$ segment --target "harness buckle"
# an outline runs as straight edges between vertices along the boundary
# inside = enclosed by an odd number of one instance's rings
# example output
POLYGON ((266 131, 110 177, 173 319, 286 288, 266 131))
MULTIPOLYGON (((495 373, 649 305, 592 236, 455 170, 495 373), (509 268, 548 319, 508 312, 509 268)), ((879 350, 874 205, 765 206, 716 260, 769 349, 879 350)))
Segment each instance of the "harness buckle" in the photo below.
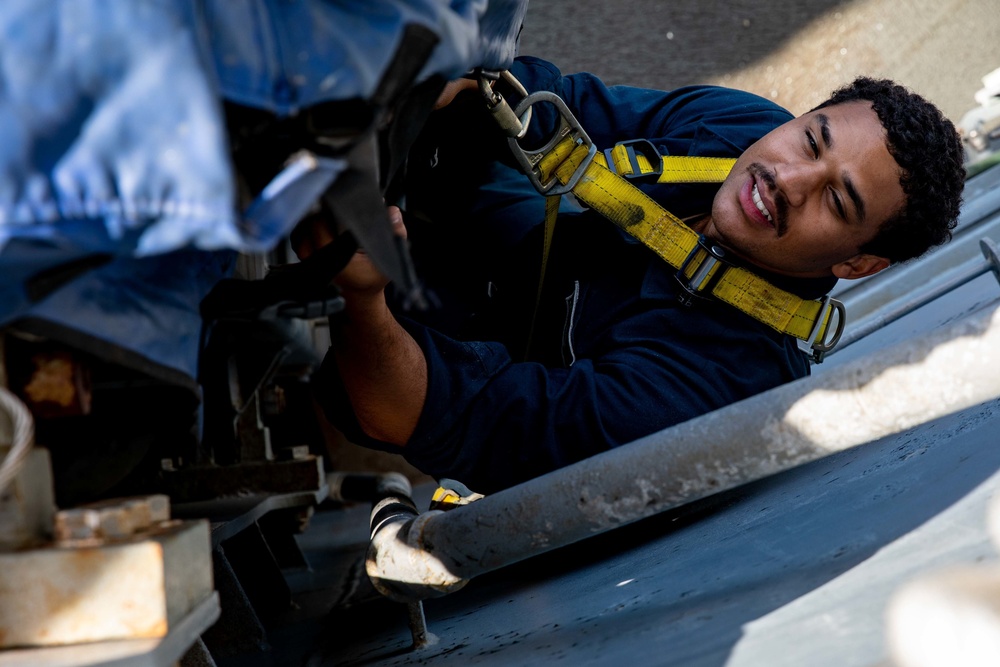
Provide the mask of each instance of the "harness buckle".
POLYGON ((539 193, 550 196, 566 194, 573 189, 596 154, 596 147, 563 100, 557 95, 548 91, 538 91, 529 95, 520 102, 514 111, 515 116, 521 117, 528 113, 533 105, 542 102, 549 103, 555 106, 559 114, 559 125, 554 134, 542 148, 535 150, 529 150, 522 147, 515 136, 508 137, 508 142, 516 160, 533 185, 539 193), (571 137, 577 144, 588 147, 588 153, 586 157, 575 170, 566 184, 560 185, 555 175, 543 184, 538 166, 548 152, 567 137, 571 137))
POLYGON ((822 363, 825 355, 837 345, 843 333, 846 322, 846 309, 842 302, 827 295, 822 298, 820 311, 807 340, 798 339, 797 342, 800 350, 806 354, 817 364, 822 363), (827 319, 824 315, 830 307, 830 318, 837 316, 835 328, 828 326, 824 329, 823 324, 827 319), (833 336, 829 337, 830 329, 833 329, 833 336), (819 337, 822 329, 823 336, 819 337))
POLYGON ((710 298, 704 294, 710 294, 724 273, 725 266, 716 268, 718 264, 729 264, 725 260, 725 250, 720 246, 713 244, 703 235, 699 235, 698 242, 681 264, 675 276, 684 291, 678 295, 679 302, 685 306, 689 306, 696 300, 706 300, 710 298), (686 274, 690 267, 695 267, 690 279, 686 274))
POLYGON ((645 139, 635 139, 616 143, 615 148, 605 149, 604 153, 609 170, 622 177, 630 179, 641 177, 654 176, 658 177, 662 174, 663 168, 662 158, 659 152, 651 142, 645 139), (624 147, 631 167, 631 174, 622 174, 617 168, 613 156, 614 149, 620 146, 624 147), (646 157, 653 170, 647 173, 641 171, 637 158, 637 154, 646 157))

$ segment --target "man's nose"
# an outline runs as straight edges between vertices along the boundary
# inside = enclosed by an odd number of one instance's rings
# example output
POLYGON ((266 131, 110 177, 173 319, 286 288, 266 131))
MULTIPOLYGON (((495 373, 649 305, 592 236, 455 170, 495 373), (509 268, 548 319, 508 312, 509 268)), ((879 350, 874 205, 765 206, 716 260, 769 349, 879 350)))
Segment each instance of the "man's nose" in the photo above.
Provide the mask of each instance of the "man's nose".
POLYGON ((822 166, 819 162, 807 161, 789 162, 775 166, 775 181, 778 189, 784 194, 789 206, 796 207, 802 206, 807 200, 809 196, 822 180, 822 166))

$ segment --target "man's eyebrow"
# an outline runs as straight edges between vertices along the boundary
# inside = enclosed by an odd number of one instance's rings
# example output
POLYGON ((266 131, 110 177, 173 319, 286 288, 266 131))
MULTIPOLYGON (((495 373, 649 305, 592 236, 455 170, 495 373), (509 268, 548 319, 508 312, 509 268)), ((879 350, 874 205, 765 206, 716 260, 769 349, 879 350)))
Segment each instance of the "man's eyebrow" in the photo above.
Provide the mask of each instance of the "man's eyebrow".
POLYGON ((816 117, 820 127, 820 134, 826 148, 830 149, 833 145, 833 142, 829 127, 829 117, 823 113, 819 113, 816 117))
MULTIPOLYGON (((866 215, 865 205, 863 200, 849 175, 845 172, 842 176, 845 188, 849 197, 853 203, 858 215, 859 222, 864 222, 866 215)), ((820 135, 824 144, 827 149, 832 148, 833 144, 833 139, 830 129, 829 118, 826 114, 820 113, 816 116, 820 129, 820 135)))

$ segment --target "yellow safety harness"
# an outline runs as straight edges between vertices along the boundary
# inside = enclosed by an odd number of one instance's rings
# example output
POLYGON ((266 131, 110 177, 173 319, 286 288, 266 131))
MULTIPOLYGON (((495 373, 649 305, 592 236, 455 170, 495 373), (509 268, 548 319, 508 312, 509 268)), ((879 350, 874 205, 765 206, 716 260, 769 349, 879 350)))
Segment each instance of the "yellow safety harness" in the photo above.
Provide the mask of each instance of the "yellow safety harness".
MULTIPOLYGON (((662 155, 646 140, 621 142, 600 154, 561 98, 545 90, 525 96, 515 110, 493 115, 508 119, 502 123, 515 156, 536 189, 547 197, 541 274, 538 295, 539 300, 561 196, 570 192, 577 200, 604 216, 649 248, 677 271, 677 278, 684 289, 681 301, 689 306, 695 299, 713 297, 736 308, 776 330, 799 339, 801 348, 817 363, 838 343, 847 318, 843 304, 827 296, 817 300, 805 299, 777 287, 751 271, 726 261, 724 249, 697 233, 630 182, 629 178, 656 176, 656 183, 721 183, 729 173, 736 159, 662 155), (524 134, 532 106, 541 102, 553 104, 559 111, 561 126, 541 150, 525 150, 517 141, 524 134)), ((492 110, 507 106, 498 93, 494 93, 492 110)))

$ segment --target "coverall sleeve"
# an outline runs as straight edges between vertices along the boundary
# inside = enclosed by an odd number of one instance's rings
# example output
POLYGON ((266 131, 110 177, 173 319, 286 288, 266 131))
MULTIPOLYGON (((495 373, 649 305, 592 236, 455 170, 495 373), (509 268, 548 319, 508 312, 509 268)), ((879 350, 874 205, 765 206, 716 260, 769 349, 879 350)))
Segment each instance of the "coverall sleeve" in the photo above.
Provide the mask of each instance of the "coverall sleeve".
MULTIPOLYGON (((581 73, 564 76, 554 65, 538 58, 522 57, 516 60, 511 70, 529 92, 548 90, 560 96, 600 150, 612 147, 616 142, 642 138, 651 141, 663 154, 686 155, 692 141, 705 132, 727 135, 761 127, 762 122, 777 126, 792 119, 792 115, 782 108, 759 96, 712 86, 686 86, 668 92, 625 86, 607 86, 593 74, 581 73)), ((540 147, 551 135, 558 123, 558 114, 553 104, 539 103, 532 107, 533 117, 523 144, 527 147, 540 147)))
MULTIPOLYGON (((410 442, 403 449, 369 439, 357 426, 344 398, 323 402, 334 409, 330 416, 351 440, 359 444, 398 453, 428 475, 458 479, 477 492, 494 492, 631 441, 794 378, 788 370, 790 352, 779 338, 732 329, 695 327, 664 339, 665 314, 654 309, 619 323, 609 335, 605 352, 577 360, 570 368, 550 368, 534 362, 514 362, 499 343, 458 341, 410 321, 403 323, 424 351, 428 362, 429 380, 426 405, 410 442), (716 347, 727 350, 722 359, 687 354, 692 347, 716 347), (727 358, 755 358, 752 368, 725 363, 727 358)), ((330 387, 337 387, 336 377, 331 377, 330 387)))

